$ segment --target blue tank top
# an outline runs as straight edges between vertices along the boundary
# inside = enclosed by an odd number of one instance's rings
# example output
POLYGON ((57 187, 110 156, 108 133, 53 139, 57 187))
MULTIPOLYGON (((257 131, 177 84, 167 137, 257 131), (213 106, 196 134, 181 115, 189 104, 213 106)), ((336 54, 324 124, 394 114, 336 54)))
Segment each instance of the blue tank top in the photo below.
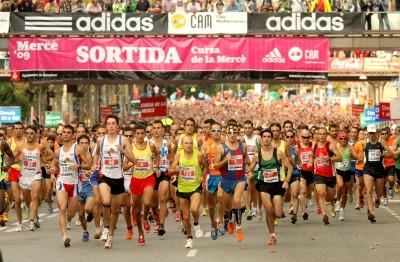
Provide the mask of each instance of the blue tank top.
POLYGON ((245 164, 246 156, 245 156, 242 143, 238 143, 240 144, 236 150, 232 150, 227 147, 225 143, 222 144, 222 145, 224 149, 224 153, 222 157, 223 160, 226 156, 226 155, 230 153, 232 157, 231 158, 220 170, 221 170, 221 174, 223 179, 228 180, 238 180, 244 177, 245 175, 245 164))

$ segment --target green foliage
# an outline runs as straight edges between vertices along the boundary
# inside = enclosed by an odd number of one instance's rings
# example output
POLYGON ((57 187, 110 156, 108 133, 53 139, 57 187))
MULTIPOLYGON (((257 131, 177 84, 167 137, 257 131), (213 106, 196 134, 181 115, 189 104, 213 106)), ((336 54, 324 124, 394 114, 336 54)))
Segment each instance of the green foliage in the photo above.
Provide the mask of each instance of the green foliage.
POLYGON ((24 119, 27 114, 29 114, 30 107, 33 103, 32 99, 28 99, 26 95, 27 93, 28 88, 27 84, 21 83, 15 84, 8 82, 3 82, 5 83, 0 83, 0 105, 3 106, 20 106, 22 111, 22 117, 20 118, 24 119))

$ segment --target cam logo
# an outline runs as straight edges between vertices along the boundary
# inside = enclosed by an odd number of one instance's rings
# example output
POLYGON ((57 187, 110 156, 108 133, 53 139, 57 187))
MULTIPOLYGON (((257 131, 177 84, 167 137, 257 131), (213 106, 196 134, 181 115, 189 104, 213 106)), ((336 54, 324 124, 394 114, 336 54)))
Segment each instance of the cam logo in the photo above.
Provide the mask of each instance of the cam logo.
POLYGON ((303 52, 302 49, 296 46, 294 47, 293 47, 289 50, 288 55, 291 61, 292 60, 293 62, 297 62, 301 60, 303 56, 303 52))
POLYGON ((184 15, 182 14, 177 13, 173 15, 172 14, 171 20, 172 21, 170 21, 173 27, 173 28, 178 29, 183 29, 186 24, 186 19, 184 15))

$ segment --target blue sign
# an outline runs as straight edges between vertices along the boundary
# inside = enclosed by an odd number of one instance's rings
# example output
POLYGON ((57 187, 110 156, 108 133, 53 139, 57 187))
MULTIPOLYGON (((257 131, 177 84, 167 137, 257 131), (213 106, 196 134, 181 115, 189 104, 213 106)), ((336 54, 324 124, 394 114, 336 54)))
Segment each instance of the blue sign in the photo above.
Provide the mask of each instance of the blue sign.
POLYGON ((380 107, 376 106, 373 108, 366 108, 364 112, 364 120, 366 124, 374 124, 380 122, 384 122, 384 120, 379 120, 379 108, 380 107))
POLYGON ((20 121, 21 121, 21 108, 19 107, 0 107, 0 123, 3 124, 7 124, 14 123, 20 121))

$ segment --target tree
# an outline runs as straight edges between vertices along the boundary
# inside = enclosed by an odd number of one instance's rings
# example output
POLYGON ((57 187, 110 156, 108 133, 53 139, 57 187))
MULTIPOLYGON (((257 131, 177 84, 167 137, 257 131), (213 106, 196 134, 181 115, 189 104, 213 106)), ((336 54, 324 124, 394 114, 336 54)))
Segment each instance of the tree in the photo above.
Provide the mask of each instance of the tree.
POLYGON ((20 106, 22 113, 21 119, 24 119, 27 114, 29 115, 30 106, 33 104, 32 97, 28 98, 27 94, 30 93, 28 87, 29 89, 29 84, 25 83, 20 83, 16 84, 8 82, 3 82, 5 83, 0 83, 0 100, 2 106, 20 106))

